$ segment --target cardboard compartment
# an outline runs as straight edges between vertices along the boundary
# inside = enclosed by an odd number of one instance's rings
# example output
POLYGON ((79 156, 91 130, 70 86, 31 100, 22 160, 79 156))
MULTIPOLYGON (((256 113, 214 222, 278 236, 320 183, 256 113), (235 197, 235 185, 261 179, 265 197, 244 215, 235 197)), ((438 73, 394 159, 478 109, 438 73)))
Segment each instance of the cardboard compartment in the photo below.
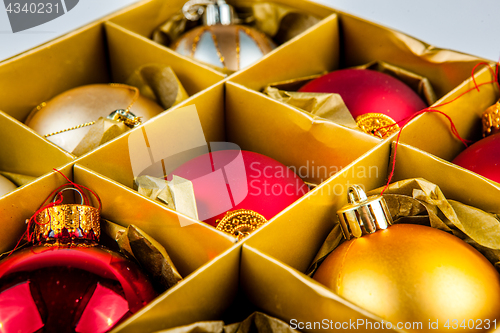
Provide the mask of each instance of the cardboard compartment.
POLYGON ((182 276, 188 275, 233 245, 233 238, 212 228, 205 224, 191 219, 160 204, 145 198, 136 192, 94 172, 76 163, 74 170, 74 181, 92 189, 99 195, 103 204, 102 209, 102 217, 123 226, 133 224, 153 237, 164 246, 182 276))
POLYGON ((293 170, 303 179, 315 183, 319 183, 327 179, 377 144, 378 140, 357 131, 349 130, 330 122, 318 121, 295 109, 265 98, 258 93, 235 84, 225 84, 221 82, 200 94, 162 114, 153 121, 149 122, 102 146, 91 153, 77 160, 77 163, 114 180, 130 188, 134 187, 134 178, 141 174, 150 174, 160 169, 160 174, 167 175, 185 161, 205 153, 217 143, 223 141, 235 144, 243 150, 249 150, 266 155, 279 161, 293 170), (338 141, 339 136, 349 139, 346 141, 338 141))
MULTIPOLYGON (((102 201, 102 217, 125 227, 133 223, 153 237, 164 246, 181 274, 185 279, 161 295, 122 325, 124 331, 145 330, 146 327, 152 331, 174 326, 184 325, 196 321, 220 318, 237 295, 240 252, 240 246, 233 246, 233 238, 213 229, 198 221, 194 221, 189 225, 181 227, 179 220, 184 218, 160 205, 145 199, 134 191, 124 187, 81 166, 71 163, 58 169, 70 179, 95 191, 102 201)), ((53 190, 67 182, 60 173, 52 172, 2 198, 0 202, 0 215, 3 231, 0 237, 0 253, 13 249, 26 228, 25 220, 31 217, 53 190)), ((97 206, 97 200, 92 197, 93 205, 97 206)))
MULTIPOLYGON (((338 322, 361 319, 365 321, 377 318, 357 308, 303 274, 311 263, 322 243, 336 222, 336 212, 347 203, 347 190, 350 185, 357 184, 368 190, 383 186, 387 183, 388 166, 391 162, 391 141, 386 141, 313 190, 307 197, 303 197, 246 241, 243 248, 241 278, 242 284, 253 303, 261 307, 269 313, 289 322, 293 319, 303 322, 321 321, 326 318, 338 322)), ((421 177, 438 185, 446 197, 478 208, 488 212, 499 213, 500 187, 471 172, 465 170, 437 157, 405 144, 398 144, 396 166, 392 181, 421 177)), ((320 329, 306 330, 306 332, 320 331, 320 329)))
MULTIPOLYGON (((275 223, 266 225, 261 231, 247 240, 247 244, 304 273, 312 261, 323 241, 336 222, 336 211, 343 207, 347 202, 347 190, 350 185, 357 184, 368 190, 374 189, 385 185, 390 171, 387 167, 393 163, 390 159, 392 141, 385 141, 340 172, 321 184, 281 214, 275 218, 275 223), (280 234, 280 242, 270 241, 280 234)), ((438 185, 446 197, 478 208, 488 212, 500 213, 499 202, 500 187, 496 183, 435 156, 408 145, 400 143, 397 150, 396 167, 392 182, 410 178, 423 178, 438 185)))
MULTIPOLYGON (((443 112, 450 117, 462 138, 475 142, 482 138, 482 130, 481 117, 483 112, 500 98, 500 94, 495 83, 488 83, 494 81, 494 76, 488 67, 479 67, 474 76, 466 80, 447 95, 435 103, 435 109, 443 112)), ((401 133, 401 141, 440 157, 449 161, 453 160, 466 147, 452 134, 450 121, 443 115, 435 113, 423 114, 423 115, 409 123, 401 133)))
POLYGON ((36 178, 43 177, 37 181, 30 182, 5 195, 0 198, 0 223, 3 227, 3 231, 0 236, 0 253, 14 246, 26 227, 25 220, 31 216, 38 208, 45 197, 50 193, 52 184, 57 184, 61 181, 50 175, 53 168, 59 168, 66 174, 71 175, 71 168, 63 167, 73 160, 72 156, 53 144, 45 140, 10 116, 0 111, 0 150, 2 154, 0 158, 0 171, 36 178))
POLYGON ((317 282, 299 272, 295 269, 282 263, 249 245, 244 243, 243 247, 240 272, 242 288, 251 301, 268 313, 286 322, 293 328, 303 332, 341 331, 360 332, 402 332, 396 329, 381 329, 383 320, 343 299, 327 289, 317 282))
POLYGON ((201 267, 195 272, 175 286, 168 290, 142 309, 113 330, 112 332, 153 332, 174 327, 186 325, 199 321, 218 320, 237 297, 238 291, 239 267, 241 250, 241 246, 235 246, 217 257, 208 264, 201 267))
MULTIPOLYGON (((184 0, 177 0, 166 2, 159 0, 154 0, 145 2, 133 7, 129 10, 117 15, 110 19, 110 21, 136 34, 147 38, 151 38, 153 31, 162 24, 181 10, 183 5, 188 1, 184 0)), ((268 2, 289 6, 301 12, 313 15, 320 19, 324 19, 334 11, 332 9, 313 2, 297 0, 290 1, 282 0, 273 0, 268 2)), ((316 25, 283 44, 269 54, 264 58, 274 57, 278 54, 291 47, 292 44, 300 44, 305 45, 304 42, 297 42, 316 29, 316 25)), ((230 0, 228 3, 235 6, 242 5, 248 5, 248 1, 238 0, 230 0)), ((176 54, 174 51, 167 47, 160 46, 169 52, 176 54)))
MULTIPOLYGON (((293 108, 266 98, 257 93, 239 85, 219 83, 190 100, 182 103, 148 123, 105 145, 79 160, 80 163, 127 186, 133 187, 133 178, 139 174, 134 171, 133 161, 138 158, 131 155, 134 142, 144 140, 140 131, 147 133, 149 147, 168 156, 172 156, 183 151, 196 148, 211 142, 226 141, 237 144, 241 149, 254 151, 271 157, 290 167, 304 180, 315 183, 320 183, 337 172, 377 144, 379 140, 363 133, 312 117, 293 108), (153 136, 158 138, 157 147, 153 147, 151 140, 153 136), (197 109, 186 111, 188 106, 193 106, 197 109), (315 172, 309 172, 309 168, 316 168, 315 172), (202 132, 201 137, 194 131, 202 132), (346 140, 338 140, 339 136, 346 140)), ((182 162, 173 165, 170 158, 166 170, 167 174, 182 162)), ((156 163, 161 159, 158 154, 151 163, 156 163)))
MULTIPOLYGON (((55 188, 66 183, 66 180, 58 173, 52 172, 44 175, 36 180, 21 187, 11 192, 0 198, 0 222, 3 231, 0 234, 0 254, 13 249, 26 230, 26 221, 39 209, 43 202, 55 188)), ((64 166, 58 166, 58 170, 69 178, 72 179, 72 164, 67 164, 64 166)), ((42 146, 40 152, 44 151, 50 154, 50 151, 42 146)))
POLYGON ((311 75, 319 74, 323 71, 333 71, 337 69, 362 65, 374 61, 381 61, 397 66, 428 78, 434 89, 438 98, 441 98, 469 77, 474 66, 483 59, 453 51, 436 48, 410 36, 342 12, 338 12, 320 23, 310 35, 320 34, 322 39, 310 44, 306 49, 300 49, 292 46, 278 55, 264 59, 250 68, 234 75, 230 80, 256 90, 260 90, 270 83, 311 75), (314 57, 323 62, 311 61, 310 57, 314 57), (270 67, 283 69, 270 71, 270 67), (321 58, 317 54, 322 54, 321 58))
POLYGON ((107 25, 107 34, 103 23, 96 23, 71 33, 33 50, 8 60, 0 64, 0 109, 20 121, 24 121, 33 108, 67 90, 79 86, 97 83, 122 83, 142 65, 151 64, 169 65, 178 74, 189 95, 195 94, 221 80, 224 76, 212 70, 193 63, 186 64, 185 60, 131 34, 111 24, 107 25))
MULTIPOLYGON (((474 66, 485 60, 473 56, 434 47, 407 35, 341 12, 337 12, 321 22, 308 36, 310 44, 306 46, 300 45, 300 41, 272 57, 266 58, 251 67, 232 76, 229 80, 254 90, 260 91, 270 83, 283 81, 320 74, 343 68, 363 65, 373 61, 382 61, 428 78, 435 91, 438 100, 434 105, 449 101, 474 85, 470 77, 474 66)), ((437 115, 423 115, 415 119, 405 128, 400 141, 411 144, 444 158, 449 159, 456 155, 460 143, 453 139, 447 122, 437 115)), ((478 113, 483 111, 472 111, 493 103, 495 97, 490 86, 481 86, 480 92, 473 91, 453 103, 439 108, 452 116, 460 132, 466 139, 476 136, 477 131, 471 131, 471 122, 479 123, 478 113)), ((476 83, 485 82, 493 78, 486 68, 476 70, 476 83)))

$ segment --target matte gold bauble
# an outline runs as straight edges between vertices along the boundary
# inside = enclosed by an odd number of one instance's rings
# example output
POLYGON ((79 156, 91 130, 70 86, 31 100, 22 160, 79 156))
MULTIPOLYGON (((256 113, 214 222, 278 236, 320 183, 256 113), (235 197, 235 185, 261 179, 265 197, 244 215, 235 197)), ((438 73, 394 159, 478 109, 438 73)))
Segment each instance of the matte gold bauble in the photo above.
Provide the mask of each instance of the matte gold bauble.
MULTIPOLYGON (((449 332, 446 322, 451 326, 453 320, 457 320, 459 326, 465 319, 466 330, 460 327, 460 331, 473 331, 476 325, 469 325, 469 320, 483 320, 489 319, 493 329, 493 320, 500 319, 500 276, 491 263, 475 249, 458 238, 445 232, 430 227, 407 224, 396 224, 384 230, 376 230, 361 237, 357 236, 341 245, 328 256, 315 273, 314 279, 332 289, 335 293, 385 320, 394 324, 420 322, 424 325, 414 331, 428 331, 429 322, 439 321, 437 332, 449 332)), ((357 212, 361 219, 372 220, 373 216, 367 219, 374 209, 364 210, 365 216, 357 212)), ((342 226, 345 232, 345 225, 353 224, 351 220, 342 226)))
POLYGON ((1 175, 0 176, 0 197, 12 191, 17 188, 17 186, 9 180, 1 175))
MULTIPOLYGON (((114 111, 120 109, 126 109, 134 99, 135 92, 124 85, 94 84, 74 88, 58 95, 35 109, 27 119, 26 124, 41 135, 52 133, 97 120, 101 117, 105 118, 114 111)), ((89 126, 47 137, 47 139, 69 152, 73 151, 89 130, 89 126)), ((140 95, 129 110, 144 122, 162 112, 163 108, 153 101, 140 95)))

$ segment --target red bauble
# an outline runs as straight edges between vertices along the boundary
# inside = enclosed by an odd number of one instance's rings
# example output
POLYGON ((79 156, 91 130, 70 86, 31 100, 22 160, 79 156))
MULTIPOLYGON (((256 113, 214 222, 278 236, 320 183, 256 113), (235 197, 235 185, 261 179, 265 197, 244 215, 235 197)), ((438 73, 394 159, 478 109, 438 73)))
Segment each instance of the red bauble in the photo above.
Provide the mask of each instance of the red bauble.
POLYGON ((500 183, 500 133, 498 133, 487 137, 477 142, 466 149, 456 157, 452 162, 456 164, 492 180, 500 183))
POLYGON ((100 233, 100 209, 85 204, 90 199, 73 182, 74 188, 64 187, 57 192, 53 202, 37 211, 28 223, 27 233, 29 241, 35 245, 13 253, 0 262, 0 331, 28 333, 58 332, 99 333, 106 332, 154 299, 157 295, 152 286, 138 266, 121 255, 98 245, 100 233), (81 204, 60 204, 64 201, 63 192, 69 189, 73 189, 81 195, 81 204))
POLYGON ((80 247, 39 246, 24 249, 15 253, 3 261, 0 266, 0 322, 2 326, 2 332, 68 332, 91 333, 106 332, 154 299, 156 294, 151 285, 135 264, 118 254, 98 246, 80 247))
POLYGON ((239 209, 251 210, 262 215, 269 220, 307 192, 308 187, 291 169, 269 157, 249 151, 229 150, 221 150, 200 156, 189 161, 173 171, 170 175, 176 175, 192 181, 200 220, 215 226, 217 220, 223 218, 226 212, 239 209))
POLYGON ((426 104, 422 100, 414 91, 405 84, 392 76, 372 70, 364 69, 344 69, 329 73, 314 80, 302 87, 299 91, 303 92, 326 93, 336 93, 340 95, 354 118, 367 113, 379 113, 387 115, 397 122, 409 117, 414 113, 425 108, 426 104))

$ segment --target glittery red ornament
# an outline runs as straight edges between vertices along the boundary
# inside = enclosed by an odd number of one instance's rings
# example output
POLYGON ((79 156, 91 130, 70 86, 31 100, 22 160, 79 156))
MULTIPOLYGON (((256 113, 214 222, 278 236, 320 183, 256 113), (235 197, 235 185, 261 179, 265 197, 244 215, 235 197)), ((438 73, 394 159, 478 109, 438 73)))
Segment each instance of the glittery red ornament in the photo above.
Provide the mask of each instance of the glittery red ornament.
POLYGON ((200 156, 189 161, 173 171, 170 175, 176 175, 192 181, 200 220, 215 226, 217 220, 222 218, 226 212, 241 209, 251 210, 262 215, 269 220, 307 192, 309 187, 290 169, 272 158, 253 152, 234 150, 221 150, 200 156))
POLYGON ((414 113, 426 107, 425 103, 422 100, 414 91, 401 81, 389 75, 377 71, 366 69, 345 69, 332 72, 318 78, 303 86, 299 91, 304 92, 327 93, 336 93, 340 95, 354 118, 367 113, 375 113, 384 114, 390 117, 397 122, 409 117, 414 113))
POLYGON ((64 332, 95 333, 106 332, 154 299, 157 295, 147 278, 134 263, 119 254, 97 245, 100 232, 100 222, 99 213, 96 208, 86 205, 65 204, 49 206, 36 215, 34 229, 29 238, 36 245, 15 252, 0 262, 0 332, 64 332))
POLYGON ((500 183, 500 132, 487 137, 477 142, 466 149, 455 158, 452 162, 460 166, 476 173, 492 180, 500 183))

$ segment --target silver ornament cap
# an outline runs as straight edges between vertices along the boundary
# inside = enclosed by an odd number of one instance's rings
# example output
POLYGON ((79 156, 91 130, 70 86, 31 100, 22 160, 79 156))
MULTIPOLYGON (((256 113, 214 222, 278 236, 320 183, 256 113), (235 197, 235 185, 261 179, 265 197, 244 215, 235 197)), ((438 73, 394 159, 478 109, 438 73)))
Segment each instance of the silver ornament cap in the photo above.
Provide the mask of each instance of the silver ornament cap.
POLYGON ((199 19, 203 15, 202 19, 204 26, 227 25, 236 24, 237 17, 233 8, 231 5, 227 4, 225 0, 189 0, 183 7, 183 14, 188 20, 195 21, 199 19))
POLYGON ((366 194, 359 185, 351 185, 348 190, 348 204, 336 212, 345 238, 349 240, 353 238, 358 238, 366 234, 370 234, 381 229, 386 229, 393 223, 392 218, 384 198, 379 195, 367 197, 366 194))

